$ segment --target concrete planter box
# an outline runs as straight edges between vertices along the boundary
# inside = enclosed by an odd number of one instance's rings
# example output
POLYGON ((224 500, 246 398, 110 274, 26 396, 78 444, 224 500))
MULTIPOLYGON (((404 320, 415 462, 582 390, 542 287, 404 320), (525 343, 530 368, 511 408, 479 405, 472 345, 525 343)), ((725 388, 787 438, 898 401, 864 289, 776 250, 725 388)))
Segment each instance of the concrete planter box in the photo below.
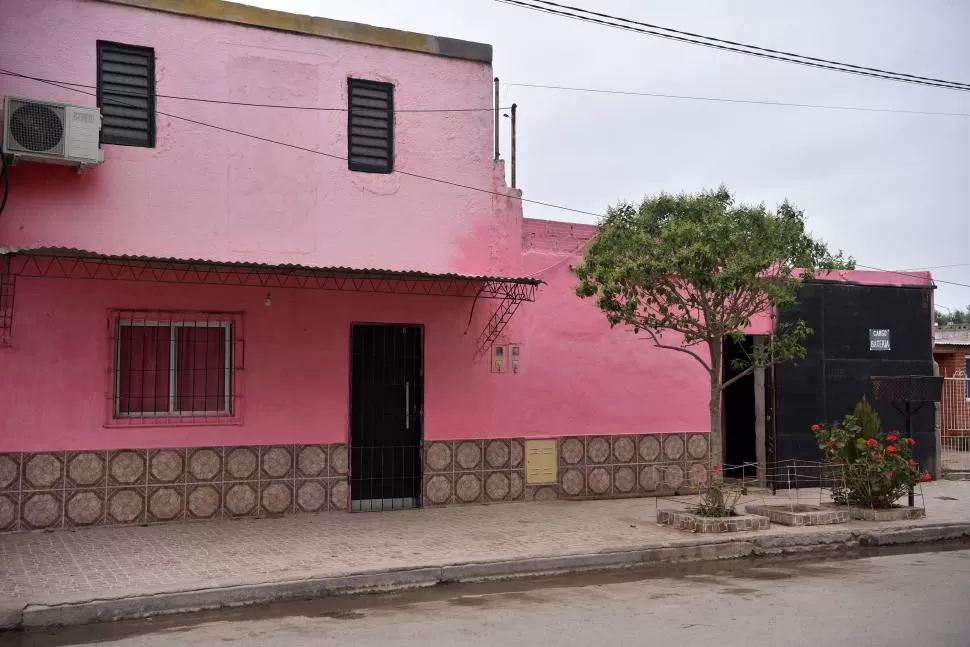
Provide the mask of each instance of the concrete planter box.
POLYGON ((851 516, 848 510, 840 508, 823 508, 819 506, 800 504, 794 504, 788 505, 784 504, 776 505, 750 504, 745 506, 745 511, 750 514, 766 517, 773 523, 789 526, 807 526, 836 524, 848 522, 851 516))
POLYGON ((829 504, 825 507, 832 510, 846 511, 852 519, 858 520, 884 522, 887 521, 899 521, 926 518, 925 509, 920 507, 900 506, 896 506, 892 508, 884 508, 876 509, 847 506, 841 506, 834 504, 829 504))
POLYGON ((759 530, 765 530, 769 528, 770 523, 767 517, 748 514, 728 517, 706 517, 684 511, 672 510, 657 510, 657 520, 659 524, 668 525, 678 529, 699 533, 718 533, 759 530))

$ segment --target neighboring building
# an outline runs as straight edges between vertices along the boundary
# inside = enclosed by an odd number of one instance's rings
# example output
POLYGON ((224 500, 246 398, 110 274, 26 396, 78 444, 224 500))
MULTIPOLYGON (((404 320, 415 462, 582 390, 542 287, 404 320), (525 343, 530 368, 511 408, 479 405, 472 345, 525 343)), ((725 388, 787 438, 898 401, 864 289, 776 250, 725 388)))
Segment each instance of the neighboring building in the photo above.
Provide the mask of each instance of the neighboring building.
POLYGON ((117 0, 0 0, 0 60, 15 73, 74 84, 79 92, 24 78, 0 76, 0 94, 92 106, 102 103, 104 163, 80 174, 70 167, 23 161, 10 169, 11 191, 0 226, 0 530, 542 499, 629 496, 673 491, 708 473, 707 377, 687 355, 656 349, 633 334, 613 330, 592 303, 574 296, 573 264, 592 227, 523 219, 519 192, 505 185, 503 163, 494 159, 490 46, 217 2, 117 0), (240 103, 332 108, 313 110, 245 106, 240 103))
MULTIPOLYGON (((962 452, 960 463, 963 470, 970 469, 970 428, 970 324, 951 324, 936 327, 933 354, 939 369, 939 374, 944 377, 944 390, 940 413, 940 432, 947 447, 959 447, 962 452)), ((954 462, 957 457, 950 457, 954 462)))

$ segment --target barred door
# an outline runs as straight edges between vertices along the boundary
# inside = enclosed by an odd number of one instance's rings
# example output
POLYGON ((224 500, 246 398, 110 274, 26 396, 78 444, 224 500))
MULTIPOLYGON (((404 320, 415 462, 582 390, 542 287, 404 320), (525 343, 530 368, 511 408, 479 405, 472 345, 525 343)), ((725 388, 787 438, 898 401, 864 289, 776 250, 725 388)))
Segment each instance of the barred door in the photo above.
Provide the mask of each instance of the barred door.
POLYGON ((957 371, 953 377, 945 377, 940 408, 941 457, 943 469, 949 471, 970 471, 970 378, 962 371, 957 371))

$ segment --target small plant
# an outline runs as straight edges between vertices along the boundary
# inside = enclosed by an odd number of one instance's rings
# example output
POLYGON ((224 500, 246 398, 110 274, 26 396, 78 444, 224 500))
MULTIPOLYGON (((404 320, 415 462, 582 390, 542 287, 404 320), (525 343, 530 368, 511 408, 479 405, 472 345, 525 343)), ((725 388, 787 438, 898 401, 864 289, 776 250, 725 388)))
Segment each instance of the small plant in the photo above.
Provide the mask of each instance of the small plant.
POLYGON ((921 470, 911 455, 916 442, 913 438, 902 438, 897 431, 883 433, 878 415, 864 398, 841 423, 813 425, 811 429, 827 460, 836 465, 832 476, 836 484, 832 489, 833 501, 839 504, 870 508, 889 508, 916 483, 931 480, 930 473, 921 470))
POLYGON ((728 517, 736 515, 735 508, 741 497, 747 494, 747 489, 743 483, 737 484, 726 484, 723 480, 721 466, 713 466, 710 483, 701 491, 699 504, 691 511, 699 516, 710 517, 728 517))

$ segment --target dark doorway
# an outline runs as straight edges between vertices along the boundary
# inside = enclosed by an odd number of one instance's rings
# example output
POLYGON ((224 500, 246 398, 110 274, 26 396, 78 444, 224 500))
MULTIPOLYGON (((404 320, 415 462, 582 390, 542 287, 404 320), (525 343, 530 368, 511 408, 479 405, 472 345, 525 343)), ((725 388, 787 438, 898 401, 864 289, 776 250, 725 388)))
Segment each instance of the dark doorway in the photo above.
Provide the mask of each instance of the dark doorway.
MULTIPOLYGON (((722 421, 724 437, 725 476, 737 478, 751 478, 757 476, 756 427, 756 417, 754 383, 754 374, 747 374, 726 387, 722 397, 722 421)), ((729 338, 724 341, 722 380, 725 382, 744 370, 732 367, 735 360, 745 361, 753 351, 753 337, 745 336, 740 342, 729 338)))
POLYGON ((405 325, 357 324, 352 329, 350 484, 352 512, 411 508, 420 506, 423 405, 423 331, 420 326, 405 325))

